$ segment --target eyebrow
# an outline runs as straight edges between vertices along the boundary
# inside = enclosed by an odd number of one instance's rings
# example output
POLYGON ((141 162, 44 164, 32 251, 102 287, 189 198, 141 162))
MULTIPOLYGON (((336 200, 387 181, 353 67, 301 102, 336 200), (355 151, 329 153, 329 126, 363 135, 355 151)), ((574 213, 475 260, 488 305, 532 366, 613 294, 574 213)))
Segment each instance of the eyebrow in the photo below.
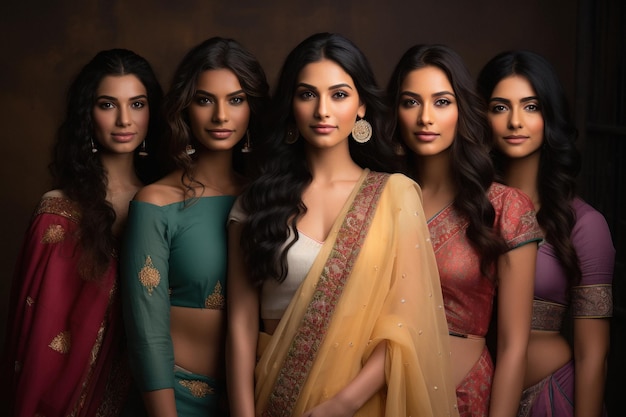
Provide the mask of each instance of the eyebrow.
MULTIPOLYGON (((333 85, 328 88, 328 90, 332 90, 340 88, 347 88, 352 90, 353 88, 352 86, 346 83, 341 83, 339 84, 333 85)), ((312 85, 305 83, 298 83, 296 87, 296 88, 300 88, 301 87, 317 91, 319 89, 318 88, 312 85)))
MULTIPOLYGON (((511 100, 505 98, 499 97, 494 97, 490 98, 489 102, 498 102, 511 103, 511 100)), ((530 97, 525 97, 519 100, 522 104, 523 103, 531 101, 539 101, 538 97, 536 96, 528 96, 530 97)))
MULTIPOLYGON (((434 93, 430 96, 434 97, 438 97, 446 95, 450 95, 454 97, 455 97, 455 94, 446 90, 443 91, 434 93)), ((419 94, 409 91, 404 91, 402 92, 401 92, 400 96, 408 96, 416 98, 420 98, 423 97, 419 94)))
MULTIPOLYGON (((213 94, 204 90, 198 89, 197 91, 196 89, 195 95, 199 95, 198 94, 209 96, 212 97, 216 97, 215 94, 213 94)), ((235 95, 245 94, 245 91, 242 89, 235 91, 227 94, 226 96, 228 97, 237 96, 235 95)))
MULTIPOLYGON (((101 95, 96 98, 96 100, 101 100, 103 99, 113 101, 118 101, 120 100, 116 97, 105 95, 101 95)), ((142 95, 144 94, 140 95, 129 98, 130 101, 135 100, 142 99, 147 99, 147 95, 142 95)))

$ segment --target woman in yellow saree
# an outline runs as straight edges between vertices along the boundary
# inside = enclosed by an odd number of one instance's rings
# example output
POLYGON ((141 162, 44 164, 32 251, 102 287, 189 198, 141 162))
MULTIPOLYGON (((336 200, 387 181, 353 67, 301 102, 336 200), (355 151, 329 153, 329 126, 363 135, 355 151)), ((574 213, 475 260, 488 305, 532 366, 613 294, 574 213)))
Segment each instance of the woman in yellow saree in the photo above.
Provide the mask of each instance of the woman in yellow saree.
POLYGON ((362 53, 348 40, 336 34, 315 34, 301 43, 286 59, 275 95, 273 127, 262 172, 240 198, 231 212, 227 293, 228 323, 227 378, 232 416, 458 416, 451 377, 446 323, 436 264, 424 218, 419 186, 401 174, 385 174, 390 154, 384 119, 385 111, 371 71, 362 53))

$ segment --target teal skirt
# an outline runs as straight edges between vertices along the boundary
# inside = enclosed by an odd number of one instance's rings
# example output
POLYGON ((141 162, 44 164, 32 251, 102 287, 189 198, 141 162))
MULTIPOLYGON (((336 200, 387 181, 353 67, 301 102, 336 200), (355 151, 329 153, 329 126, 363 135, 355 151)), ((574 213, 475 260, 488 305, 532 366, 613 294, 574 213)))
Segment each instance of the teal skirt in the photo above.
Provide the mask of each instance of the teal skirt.
MULTIPOLYGON (((224 394, 224 386, 214 379, 209 377, 192 373, 176 366, 174 372, 175 381, 174 390, 177 412, 179 417, 221 417, 228 416, 226 409, 226 400, 224 394)), ((129 398, 121 417, 148 417, 146 413, 139 390, 135 387, 134 391, 130 394, 129 398)))

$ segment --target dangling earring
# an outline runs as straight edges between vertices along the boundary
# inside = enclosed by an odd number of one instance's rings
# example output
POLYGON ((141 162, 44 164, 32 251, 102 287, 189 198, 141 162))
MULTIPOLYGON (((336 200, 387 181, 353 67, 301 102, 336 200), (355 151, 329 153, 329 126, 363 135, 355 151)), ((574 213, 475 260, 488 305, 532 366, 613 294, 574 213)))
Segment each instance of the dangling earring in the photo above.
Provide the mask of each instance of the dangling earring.
POLYGON ((91 152, 93 153, 97 153, 98 151, 98 150, 95 145, 92 137, 89 137, 90 142, 92 150, 91 148, 91 152))
POLYGON ((185 151, 187 155, 193 155, 196 151, 194 147, 190 144, 188 146, 187 144, 185 151))
POLYGON ((399 142, 395 142, 395 143, 393 146, 395 155, 400 156, 404 156, 406 155, 406 151, 403 145, 399 142))
POLYGON ((138 153, 139 156, 142 157, 147 157, 148 155, 148 153, 146 148, 146 144, 145 140, 144 140, 141 145, 141 147, 138 153))
POLYGON ((285 142, 290 145, 295 143, 298 140, 299 136, 299 132, 296 127, 292 126, 287 127, 285 142))
POLYGON ((355 141, 361 144, 368 142, 372 136, 372 128, 371 124, 367 121, 362 118, 357 120, 354 125, 352 129, 352 136, 355 141))
POLYGON ((252 151, 252 149, 249 131, 247 129, 246 134, 246 139, 243 146, 241 150, 242 153, 248 153, 252 151))

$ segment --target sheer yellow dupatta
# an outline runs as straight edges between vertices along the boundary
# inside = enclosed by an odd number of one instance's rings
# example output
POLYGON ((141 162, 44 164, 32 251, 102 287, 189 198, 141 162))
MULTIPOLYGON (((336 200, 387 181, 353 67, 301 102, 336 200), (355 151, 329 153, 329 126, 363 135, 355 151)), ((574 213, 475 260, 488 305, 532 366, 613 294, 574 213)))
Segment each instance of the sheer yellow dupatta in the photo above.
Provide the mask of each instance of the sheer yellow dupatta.
POLYGON ((387 389, 376 394, 358 411, 357 416, 438 416, 457 415, 455 391, 450 378, 448 334, 437 270, 421 205, 421 191, 413 181, 399 174, 386 176, 378 190, 372 185, 384 175, 366 171, 339 216, 308 275, 294 296, 277 329, 265 347, 260 344, 260 360, 256 369, 256 414, 266 416, 296 416, 333 396, 356 376, 378 342, 387 342, 386 376, 387 389), (345 271, 335 270, 348 255, 341 252, 354 245, 360 250, 356 258, 346 263, 348 275, 343 288, 336 288, 340 295, 336 298, 319 277, 340 275, 345 271), (374 210, 362 240, 341 229, 352 225, 356 216, 365 216, 368 210, 374 210), (328 325, 320 334, 310 334, 311 322, 322 321, 329 317, 328 325), (316 340, 316 343, 302 344, 303 340, 316 340))

